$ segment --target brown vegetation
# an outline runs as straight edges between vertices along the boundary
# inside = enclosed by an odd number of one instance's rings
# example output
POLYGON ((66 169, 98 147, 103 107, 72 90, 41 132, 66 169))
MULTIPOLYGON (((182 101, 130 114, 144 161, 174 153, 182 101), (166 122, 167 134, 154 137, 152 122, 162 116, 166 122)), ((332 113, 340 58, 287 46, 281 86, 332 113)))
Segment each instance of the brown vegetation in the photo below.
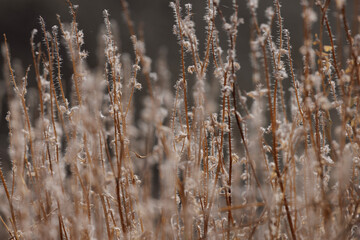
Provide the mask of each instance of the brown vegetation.
POLYGON ((8 65, 10 98, 7 119, 9 125, 11 172, 8 177, 0 170, 3 188, 1 193, 2 211, 6 217, 2 221, 11 239, 355 239, 359 238, 360 208, 359 170, 360 164, 360 68, 359 1, 353 1, 355 12, 350 20, 347 14, 344 0, 301 1, 303 21, 302 69, 294 69, 290 32, 284 28, 280 1, 275 0, 265 13, 268 22, 260 23, 257 17, 258 0, 246 0, 251 17, 249 24, 252 69, 240 69, 236 54, 238 26, 244 22, 238 15, 238 5, 233 1, 233 14, 225 17, 219 0, 206 0, 206 38, 199 42, 196 35, 191 4, 180 4, 178 0, 170 4, 175 16, 174 33, 178 37, 181 74, 173 89, 168 73, 166 56, 161 56, 154 65, 146 53, 145 42, 141 34, 136 33, 126 1, 120 0, 134 47, 135 58, 118 50, 108 12, 104 10, 103 56, 98 69, 88 69, 86 63, 87 52, 83 48, 83 34, 77 23, 77 7, 67 0, 73 21, 65 25, 57 15, 58 25, 49 29, 40 17, 42 43, 34 43, 35 29, 31 37, 32 65, 22 78, 15 76, 5 35, 3 53, 8 65), (63 88, 61 47, 66 47, 72 67, 72 90, 70 94, 63 88), (246 93, 241 89, 238 71, 252 71, 254 90, 246 93), (37 81, 38 98, 29 105, 27 81, 37 81), (138 90, 143 91, 142 108, 134 107, 134 99, 138 90), (336 14, 335 23, 330 23, 329 14, 336 14), (29 79, 28 71, 34 71, 35 79, 29 79), (222 34, 228 38, 226 44, 220 41, 222 34), (212 88, 217 85, 220 89, 218 96, 212 88), (144 77, 144 83, 138 81, 140 75, 144 77))

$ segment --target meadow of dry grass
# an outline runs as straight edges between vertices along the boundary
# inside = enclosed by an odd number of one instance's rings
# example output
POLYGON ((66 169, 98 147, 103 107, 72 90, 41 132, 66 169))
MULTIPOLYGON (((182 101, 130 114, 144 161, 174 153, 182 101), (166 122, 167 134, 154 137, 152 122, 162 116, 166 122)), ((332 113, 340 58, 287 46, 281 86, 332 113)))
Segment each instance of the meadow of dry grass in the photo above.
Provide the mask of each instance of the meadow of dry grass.
POLYGON ((232 1, 232 15, 226 15, 219 0, 204 0, 206 37, 199 40, 195 30, 192 5, 177 1, 169 3, 174 15, 173 31, 178 41, 180 74, 175 84, 171 81, 166 52, 154 60, 146 54, 146 41, 141 31, 136 29, 126 0, 119 0, 133 45, 133 54, 120 52, 110 11, 104 10, 104 26, 101 37, 99 64, 98 68, 89 68, 86 62, 88 53, 84 46, 84 34, 77 22, 78 7, 67 0, 73 22, 65 23, 57 15, 58 24, 50 28, 40 16, 39 29, 32 32, 30 43, 33 62, 23 75, 15 74, 8 42, 4 34, 3 56, 6 60, 8 103, 9 153, 12 165, 10 173, 1 170, 0 211, 2 224, 12 239, 360 239, 360 46, 359 21, 360 1, 331 0, 302 0, 298 11, 303 20, 301 49, 292 49, 292 33, 284 27, 280 0, 270 1, 265 13, 258 11, 258 0, 245 0, 252 19, 247 23, 239 16, 237 1, 232 1), (241 68, 236 51, 241 23, 250 28, 250 69, 241 68), (243 91, 239 75, 241 71, 252 72, 253 91, 243 91), (65 90, 62 64, 65 60, 71 63, 71 92, 65 90), (28 87, 29 81, 37 83, 36 91, 28 87), (302 66, 295 69, 293 61, 300 61, 302 66), (294 59, 298 50, 302 59, 294 59), (257 15, 266 16, 262 23, 257 15), (39 34, 42 42, 34 42, 39 34))

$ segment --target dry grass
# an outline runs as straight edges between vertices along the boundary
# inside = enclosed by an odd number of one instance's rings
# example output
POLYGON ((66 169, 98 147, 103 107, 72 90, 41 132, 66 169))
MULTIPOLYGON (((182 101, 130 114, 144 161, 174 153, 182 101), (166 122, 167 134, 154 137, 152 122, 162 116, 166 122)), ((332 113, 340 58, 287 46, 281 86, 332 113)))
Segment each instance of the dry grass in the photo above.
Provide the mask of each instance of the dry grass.
POLYGON ((236 56, 238 26, 244 22, 238 15, 238 7, 234 0, 232 16, 224 16, 218 0, 206 0, 206 38, 199 42, 195 33, 191 4, 181 5, 178 0, 170 4, 175 16, 174 33, 179 39, 181 75, 172 89, 165 56, 157 60, 155 71, 151 59, 146 55, 144 39, 136 33, 126 1, 121 0, 124 13, 134 47, 135 59, 118 51, 108 13, 104 11, 103 55, 98 69, 88 69, 86 63, 87 54, 83 47, 83 34, 76 22, 77 7, 68 2, 73 21, 64 25, 58 15, 58 25, 49 29, 40 17, 41 43, 34 43, 35 30, 31 37, 32 66, 23 77, 15 76, 5 35, 4 56, 7 60, 10 79, 8 86, 11 93, 8 116, 10 143, 9 151, 12 162, 12 172, 7 176, 0 170, 2 184, 1 209, 6 218, 1 219, 12 239, 359 239, 360 191, 359 186, 360 148, 360 68, 359 1, 354 1, 355 14, 349 19, 345 7, 345 1, 316 0, 313 4, 302 0, 303 31, 302 68, 294 70, 290 34, 284 27, 279 0, 275 0, 265 13, 268 22, 260 23, 257 17, 258 0, 246 1, 252 18, 249 23, 252 69, 241 69, 236 56), (60 48, 67 48, 69 61, 72 65, 72 90, 70 94, 65 91, 63 83, 60 48), (238 71, 251 71, 255 90, 244 93, 239 85, 242 80, 237 77, 238 71), (37 98, 29 102, 27 81, 37 81, 37 98), (144 94, 142 108, 134 107, 134 99, 140 89, 144 94), (214 85, 220 86, 219 95, 210 94, 214 85), (227 43, 220 43, 220 34, 227 35, 227 43), (330 23, 329 14, 336 14, 335 23, 330 23), (28 71, 34 71, 35 79, 28 79, 28 71), (144 83, 138 82, 139 76, 144 76, 144 83), (199 52, 200 43, 206 51, 199 52), (331 25, 337 26, 333 32, 331 25))

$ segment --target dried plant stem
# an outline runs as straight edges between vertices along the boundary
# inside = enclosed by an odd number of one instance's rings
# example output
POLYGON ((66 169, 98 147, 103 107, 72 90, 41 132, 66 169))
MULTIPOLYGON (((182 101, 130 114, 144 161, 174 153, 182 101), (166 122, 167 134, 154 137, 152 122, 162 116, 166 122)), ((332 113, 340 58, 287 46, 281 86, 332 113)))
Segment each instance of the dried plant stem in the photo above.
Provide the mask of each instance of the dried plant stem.
POLYGON ((16 219, 14 210, 12 202, 12 198, 10 196, 6 182, 2 171, 0 167, 0 176, 3 186, 3 187, 5 191, 9 206, 11 214, 11 220, 13 227, 13 233, 16 240, 18 240, 19 239, 17 227, 16 223, 16 219))
POLYGON ((187 135, 188 143, 187 142, 188 148, 187 146, 188 152, 188 156, 190 156, 190 149, 191 141, 189 121, 188 114, 188 109, 187 90, 187 85, 186 78, 185 73, 186 75, 185 68, 184 50, 183 41, 183 34, 181 25, 180 20, 181 18, 179 8, 179 1, 177 0, 176 3, 176 10, 178 22, 179 33, 180 37, 181 57, 182 77, 183 85, 184 105, 184 110, 186 122, 187 131, 187 135))
MULTIPOLYGON (((81 107, 82 103, 82 101, 80 92, 80 88, 79 83, 81 80, 81 76, 78 70, 78 65, 79 61, 78 56, 75 56, 74 51, 74 47, 70 37, 69 39, 66 39, 70 54, 71 58, 74 75, 73 74, 75 88, 77 97, 78 103, 81 107)), ((57 17, 59 25, 63 35, 65 36, 67 35, 64 30, 63 25, 61 22, 60 16, 58 15, 57 17)), ((75 12, 73 12, 73 25, 76 24, 75 12)), ((77 35, 77 29, 75 27, 74 31, 76 32, 77 35)))

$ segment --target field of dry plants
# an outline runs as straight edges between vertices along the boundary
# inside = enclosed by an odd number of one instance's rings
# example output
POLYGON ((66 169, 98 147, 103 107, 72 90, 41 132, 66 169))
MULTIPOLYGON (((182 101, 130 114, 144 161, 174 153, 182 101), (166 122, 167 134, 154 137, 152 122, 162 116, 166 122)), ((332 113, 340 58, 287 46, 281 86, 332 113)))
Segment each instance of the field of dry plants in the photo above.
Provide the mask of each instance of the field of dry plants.
POLYGON ((280 0, 269 1, 265 12, 258 10, 258 0, 245 0, 252 20, 246 22, 239 16, 237 1, 228 1, 231 8, 225 11, 219 0, 204 0, 206 32, 205 39, 198 39, 193 20, 194 13, 191 4, 171 2, 169 10, 174 12, 173 32, 178 40, 180 76, 174 82, 170 77, 166 55, 151 59, 146 52, 146 40, 136 27, 126 0, 120 0, 134 52, 130 54, 120 52, 110 11, 103 11, 104 26, 101 36, 99 67, 90 69, 86 63, 87 51, 84 45, 84 34, 77 22, 78 7, 67 0, 73 22, 65 23, 57 16, 58 24, 49 28, 40 16, 39 29, 33 31, 29 46, 34 60, 23 75, 15 74, 9 48, 11 44, 4 34, 3 56, 6 61, 8 102, 9 153, 12 165, 11 172, 1 171, 0 209, 2 226, 7 230, 9 239, 291 239, 360 239, 360 23, 360 0, 309 0, 295 1, 302 17, 302 46, 298 49, 292 49, 292 33, 284 27, 280 0), (245 23, 250 30, 250 69, 241 68, 237 55, 238 26, 245 23), (241 89, 240 71, 252 72, 253 91, 241 89), (71 91, 65 90, 62 63, 71 62, 71 91), (30 81, 37 86, 36 94, 28 95, 30 81), (302 67, 294 69, 294 61, 300 62, 302 67), (42 41, 34 41, 40 34, 42 41))

